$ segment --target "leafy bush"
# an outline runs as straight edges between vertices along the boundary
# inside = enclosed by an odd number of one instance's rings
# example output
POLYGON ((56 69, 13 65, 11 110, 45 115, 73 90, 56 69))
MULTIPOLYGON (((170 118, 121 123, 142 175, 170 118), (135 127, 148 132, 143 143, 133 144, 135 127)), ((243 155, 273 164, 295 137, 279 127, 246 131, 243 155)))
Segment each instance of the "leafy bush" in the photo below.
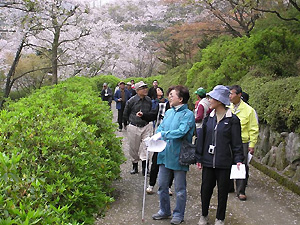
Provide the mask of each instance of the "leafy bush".
POLYGON ((247 37, 241 38, 237 38, 233 39, 228 37, 220 37, 212 42, 207 48, 202 51, 202 61, 194 64, 192 68, 188 71, 187 76, 187 84, 195 89, 201 86, 209 90, 218 84, 227 84, 233 81, 237 81, 247 74, 250 67, 256 59, 256 55, 253 51, 251 43, 247 37))
POLYGON ((274 129, 278 130, 279 132, 286 131, 291 131, 295 132, 300 133, 300 111, 298 110, 300 106, 300 77, 293 77, 282 79, 275 79, 271 77, 265 77, 257 78, 250 75, 240 81, 240 85, 242 86, 243 90, 249 94, 250 98, 250 104, 257 112, 260 121, 268 124, 274 129))
POLYGON ((252 36, 249 41, 251 41, 254 49, 259 58, 258 62, 256 64, 265 74, 274 75, 278 77, 284 77, 295 76, 299 75, 296 63, 300 56, 300 39, 298 34, 294 34, 286 28, 278 27, 274 27, 259 32, 252 36))
POLYGON ((250 38, 245 37, 241 38, 220 37, 216 39, 202 51, 202 61, 194 64, 192 68, 187 73, 187 85, 192 88, 196 89, 201 86, 210 90, 215 86, 219 84, 227 85, 228 84, 237 82, 247 74, 252 69, 256 68, 260 70, 263 75, 272 75, 278 77, 283 77, 296 76, 299 74, 298 69, 298 62, 300 55, 300 39, 298 34, 294 34, 285 28, 278 27, 274 27, 254 33, 250 38))
POLYGON ((44 88, 21 100, 8 106, 7 111, 3 110, 0 115, 0 138, 2 157, 0 167, 1 177, 9 177, 0 182, 0 215, 5 221, 15 220, 14 224, 20 224, 27 221, 31 224, 36 220, 40 224, 49 224, 80 223, 92 224, 94 220, 93 215, 106 210, 107 204, 114 200, 109 196, 112 191, 111 182, 119 177, 120 171, 119 167, 124 158, 121 148, 120 139, 116 138, 114 132, 117 126, 112 123, 112 115, 106 103, 101 101, 92 87, 94 83, 92 79, 82 78, 73 78, 59 85, 44 88), (27 215, 34 215, 30 220, 27 215))
POLYGON ((96 87, 94 87, 96 91, 100 94, 103 87, 103 83, 107 83, 110 88, 114 91, 115 88, 120 81, 120 79, 112 75, 102 75, 92 78, 91 80, 95 83, 96 87))
POLYGON ((189 68, 190 70, 191 65, 182 65, 168 71, 167 74, 163 75, 160 82, 161 82, 161 86, 164 88, 165 92, 170 86, 175 85, 186 85, 187 72, 189 68))

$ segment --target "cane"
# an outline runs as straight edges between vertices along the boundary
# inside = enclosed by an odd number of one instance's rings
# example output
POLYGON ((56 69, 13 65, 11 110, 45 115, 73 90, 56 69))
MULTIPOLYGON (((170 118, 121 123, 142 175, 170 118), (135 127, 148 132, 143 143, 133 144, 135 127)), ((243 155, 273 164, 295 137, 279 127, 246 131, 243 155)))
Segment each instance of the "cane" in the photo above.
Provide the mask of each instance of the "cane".
POLYGON ((146 192, 147 174, 148 159, 149 151, 152 152, 160 152, 164 150, 166 146, 166 142, 162 140, 151 140, 150 136, 149 138, 148 136, 144 141, 147 147, 146 158, 145 176, 144 181, 144 187, 143 198, 142 215, 142 222, 144 222, 144 218, 145 204, 146 192))
POLYGON ((144 178, 145 176, 144 181, 144 186, 143 199, 142 214, 142 222, 144 222, 144 213, 145 205, 146 191, 147 175, 148 158, 149 152, 147 148, 146 157, 146 164, 144 178))

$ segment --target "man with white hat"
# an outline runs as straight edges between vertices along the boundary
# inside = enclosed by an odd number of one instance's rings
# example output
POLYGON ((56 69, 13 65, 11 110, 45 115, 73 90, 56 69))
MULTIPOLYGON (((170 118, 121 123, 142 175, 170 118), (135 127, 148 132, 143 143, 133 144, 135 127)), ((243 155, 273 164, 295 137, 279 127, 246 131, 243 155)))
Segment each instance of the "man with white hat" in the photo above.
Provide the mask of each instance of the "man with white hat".
POLYGON ((126 104, 123 116, 129 123, 127 129, 129 144, 129 153, 132 159, 133 169, 129 172, 132 174, 138 173, 138 163, 141 159, 142 163, 142 172, 144 176, 146 172, 146 147, 143 141, 147 137, 151 136, 153 126, 148 122, 155 120, 157 116, 158 109, 152 110, 152 103, 151 98, 147 96, 148 92, 148 86, 142 81, 135 84, 135 89, 137 94, 128 100, 126 104), (140 147, 141 143, 142 145, 141 150, 140 147))

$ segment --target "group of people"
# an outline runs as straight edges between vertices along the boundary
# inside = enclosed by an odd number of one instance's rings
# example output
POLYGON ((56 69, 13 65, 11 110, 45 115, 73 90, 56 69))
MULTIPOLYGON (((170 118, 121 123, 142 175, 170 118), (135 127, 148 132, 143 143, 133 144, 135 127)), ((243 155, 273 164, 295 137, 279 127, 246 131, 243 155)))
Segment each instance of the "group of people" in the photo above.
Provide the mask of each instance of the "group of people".
POLYGON ((138 162, 142 161, 142 172, 145 176, 149 170, 146 166, 146 147, 143 140, 154 134, 155 140, 161 139, 167 142, 165 149, 161 152, 153 154, 149 185, 146 192, 152 194, 158 176, 158 191, 160 203, 158 212, 151 217, 155 220, 169 219, 172 215, 171 224, 179 224, 183 222, 187 197, 186 184, 186 176, 189 166, 180 164, 179 159, 181 144, 184 139, 192 143, 193 135, 197 136, 196 160, 198 168, 202 170, 201 198, 202 211, 198 225, 208 224, 209 207, 214 188, 217 184, 218 192, 218 203, 215 224, 224 224, 228 196, 228 192, 234 192, 234 182, 230 178, 231 166, 235 164, 238 168, 244 163, 246 167, 246 179, 236 180, 236 194, 241 201, 245 201, 247 197, 245 192, 249 175, 248 154, 253 154, 259 131, 257 117, 254 109, 243 100, 241 87, 237 85, 229 87, 218 85, 211 91, 207 93, 204 88, 198 88, 196 92, 197 98, 194 111, 189 110, 187 104, 190 97, 189 90, 181 85, 172 86, 168 89, 165 98, 163 89, 158 86, 156 79, 148 92, 148 85, 142 81, 135 84, 136 95, 126 100, 126 91, 122 94, 123 87, 120 86, 121 93, 115 95, 116 102, 121 102, 125 98, 124 109, 123 117, 124 121, 128 121, 127 132, 129 144, 129 152, 132 159, 132 167, 131 174, 138 174, 138 162), (174 181, 176 200, 175 207, 171 213, 170 200, 170 187, 174 181))
POLYGON ((119 131, 122 131, 123 127, 125 130, 127 126, 127 121, 123 119, 123 114, 125 107, 126 102, 133 96, 137 94, 136 93, 134 86, 134 80, 129 81, 126 85, 125 87, 125 82, 122 81, 118 83, 117 87, 115 89, 114 95, 112 91, 108 86, 107 83, 103 83, 103 88, 101 92, 101 97, 102 101, 107 101, 110 108, 111 108, 111 104, 113 100, 116 102, 116 108, 118 111, 118 117, 119 131))

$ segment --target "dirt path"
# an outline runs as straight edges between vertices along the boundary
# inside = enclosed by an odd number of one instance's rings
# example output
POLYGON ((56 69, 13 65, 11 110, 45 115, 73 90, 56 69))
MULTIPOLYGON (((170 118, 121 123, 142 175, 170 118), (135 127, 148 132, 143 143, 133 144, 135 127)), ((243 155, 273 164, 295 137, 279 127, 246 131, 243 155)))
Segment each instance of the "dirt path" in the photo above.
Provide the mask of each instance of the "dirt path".
MULTIPOLYGON (((237 199, 233 193, 229 194, 225 224, 270 225, 296 225, 300 224, 300 196, 295 194, 281 186, 275 181, 253 167, 250 167, 250 177, 247 191, 248 201, 242 202, 237 199)), ((123 149, 128 161, 121 166, 122 173, 121 174, 122 179, 115 182, 116 191, 115 196, 116 201, 111 206, 104 218, 98 218, 95 224, 100 225, 165 225, 170 224, 170 220, 155 221, 150 217, 159 210, 159 201, 158 194, 146 195, 145 221, 142 223, 142 206, 144 178, 141 173, 132 175, 129 172, 132 166, 128 155, 127 132, 123 131, 116 134, 123 137, 123 149)), ((201 173, 195 166, 191 166, 187 176, 187 186, 188 196, 184 224, 190 225, 196 225, 199 219, 201 210, 200 195, 201 173)), ((216 192, 214 193, 211 203, 209 217, 210 224, 214 224, 215 215, 217 206, 216 192)), ((171 207, 174 207, 175 197, 174 194, 171 198, 171 207)), ((141 171, 141 162, 138 169, 141 171)), ((157 184, 154 189, 157 191, 157 184)), ((114 109, 114 116, 116 114, 114 109)))

